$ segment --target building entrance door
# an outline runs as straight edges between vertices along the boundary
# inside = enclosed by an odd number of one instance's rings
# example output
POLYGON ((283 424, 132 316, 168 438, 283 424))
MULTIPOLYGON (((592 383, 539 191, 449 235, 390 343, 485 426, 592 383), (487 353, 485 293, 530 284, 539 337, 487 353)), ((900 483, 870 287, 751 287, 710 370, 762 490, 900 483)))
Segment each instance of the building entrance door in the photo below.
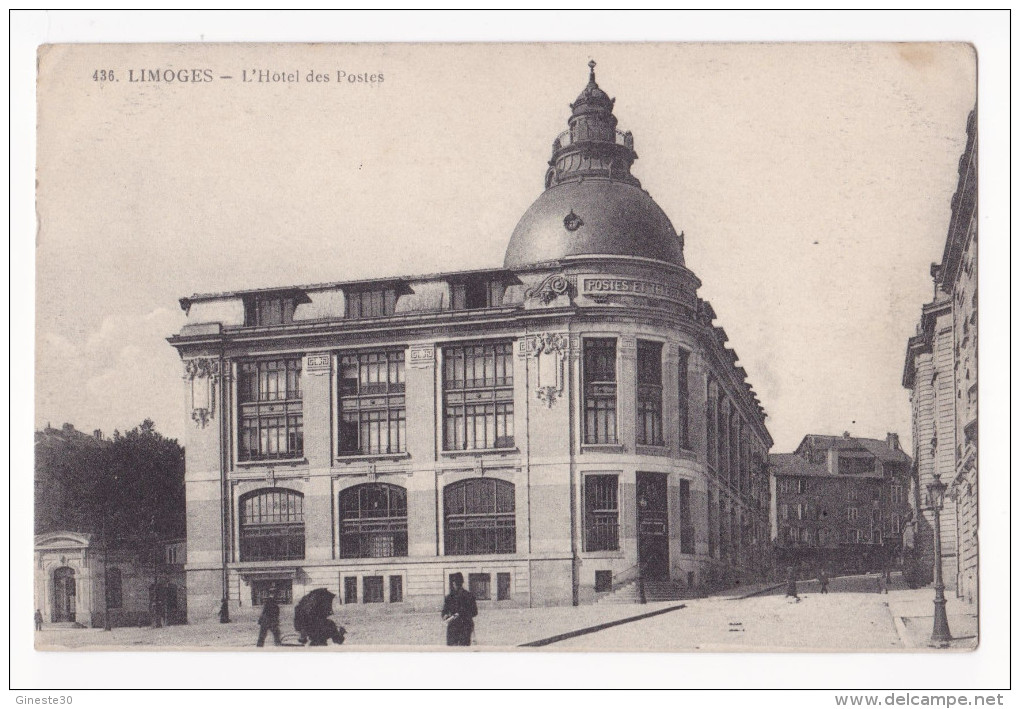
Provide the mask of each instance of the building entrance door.
POLYGON ((665 473, 655 473, 637 472, 637 482, 638 559, 643 576, 651 580, 666 579, 669 575, 667 478, 665 473))
POLYGON ((52 622, 75 622, 76 592, 75 571, 68 567, 62 567, 55 570, 53 577, 54 599, 52 618, 52 622))

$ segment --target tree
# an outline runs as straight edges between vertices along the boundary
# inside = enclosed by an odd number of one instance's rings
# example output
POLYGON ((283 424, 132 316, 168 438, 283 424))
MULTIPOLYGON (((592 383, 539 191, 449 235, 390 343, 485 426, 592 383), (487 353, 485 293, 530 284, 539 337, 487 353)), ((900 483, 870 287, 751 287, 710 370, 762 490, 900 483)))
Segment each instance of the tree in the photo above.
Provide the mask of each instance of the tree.
POLYGON ((62 529, 101 535, 105 530, 108 542, 148 543, 185 536, 184 451, 175 439, 167 439, 157 432, 153 421, 146 419, 142 424, 124 434, 117 431, 111 439, 104 439, 99 432, 91 436, 77 431, 67 423, 61 430, 48 428, 36 434, 36 533, 62 529))

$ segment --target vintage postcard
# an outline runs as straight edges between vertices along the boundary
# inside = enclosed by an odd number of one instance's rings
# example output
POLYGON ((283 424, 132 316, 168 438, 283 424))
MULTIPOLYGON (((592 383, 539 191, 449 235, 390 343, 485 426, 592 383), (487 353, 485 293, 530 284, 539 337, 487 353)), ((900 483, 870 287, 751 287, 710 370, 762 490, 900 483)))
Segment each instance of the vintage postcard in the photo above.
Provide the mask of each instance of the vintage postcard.
POLYGON ((978 646, 977 227, 977 53, 965 43, 648 44, 50 44, 38 49, 34 609, 37 650, 203 650, 302 654, 367 651, 954 652, 978 646))

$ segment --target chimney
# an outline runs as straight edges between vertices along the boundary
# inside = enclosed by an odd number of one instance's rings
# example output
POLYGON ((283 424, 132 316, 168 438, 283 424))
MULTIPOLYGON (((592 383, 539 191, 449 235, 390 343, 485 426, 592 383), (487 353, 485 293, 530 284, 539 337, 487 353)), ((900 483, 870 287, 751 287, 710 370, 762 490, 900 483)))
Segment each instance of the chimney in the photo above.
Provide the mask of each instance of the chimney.
POLYGON ((103 434, 101 430, 102 429, 96 429, 93 431, 93 435, 96 440, 101 441, 103 440, 103 434))
POLYGON ((887 433, 886 442, 890 449, 897 450, 901 450, 898 434, 889 432, 891 433, 887 433))
POLYGON ((843 438, 847 440, 849 440, 851 436, 850 435, 849 431, 844 431, 842 435, 843 438))

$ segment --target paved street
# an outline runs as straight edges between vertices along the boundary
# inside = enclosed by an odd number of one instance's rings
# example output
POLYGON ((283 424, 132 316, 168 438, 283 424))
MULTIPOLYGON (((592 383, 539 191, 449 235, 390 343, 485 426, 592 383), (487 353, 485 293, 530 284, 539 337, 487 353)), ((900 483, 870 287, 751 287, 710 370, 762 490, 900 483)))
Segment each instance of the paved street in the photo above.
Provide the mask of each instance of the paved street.
MULTIPOLYGON (((800 603, 785 596, 782 588, 744 599, 733 593, 684 601, 684 608, 555 642, 546 647, 553 650, 778 651, 872 651, 926 648, 931 629, 932 588, 909 590, 894 582, 889 594, 876 594, 874 577, 833 578, 829 594, 819 594, 817 582, 799 583, 800 603)), ((605 605, 484 611, 478 619, 475 641, 481 647, 512 647, 679 605, 679 602, 638 605, 605 605)), ((252 648, 258 629, 253 621, 240 621, 225 625, 214 623, 153 629, 120 627, 109 632, 93 629, 49 629, 37 634, 37 648, 61 649, 120 646, 131 647, 193 647, 252 648)), ((436 613, 353 615, 341 611, 334 617, 350 631, 343 649, 365 649, 386 646, 443 646, 444 627, 436 613)), ((950 626, 955 637, 954 650, 976 647, 977 623, 972 611, 952 597, 948 606, 950 626)), ((282 625, 286 637, 293 641, 290 616, 285 609, 282 625)))

